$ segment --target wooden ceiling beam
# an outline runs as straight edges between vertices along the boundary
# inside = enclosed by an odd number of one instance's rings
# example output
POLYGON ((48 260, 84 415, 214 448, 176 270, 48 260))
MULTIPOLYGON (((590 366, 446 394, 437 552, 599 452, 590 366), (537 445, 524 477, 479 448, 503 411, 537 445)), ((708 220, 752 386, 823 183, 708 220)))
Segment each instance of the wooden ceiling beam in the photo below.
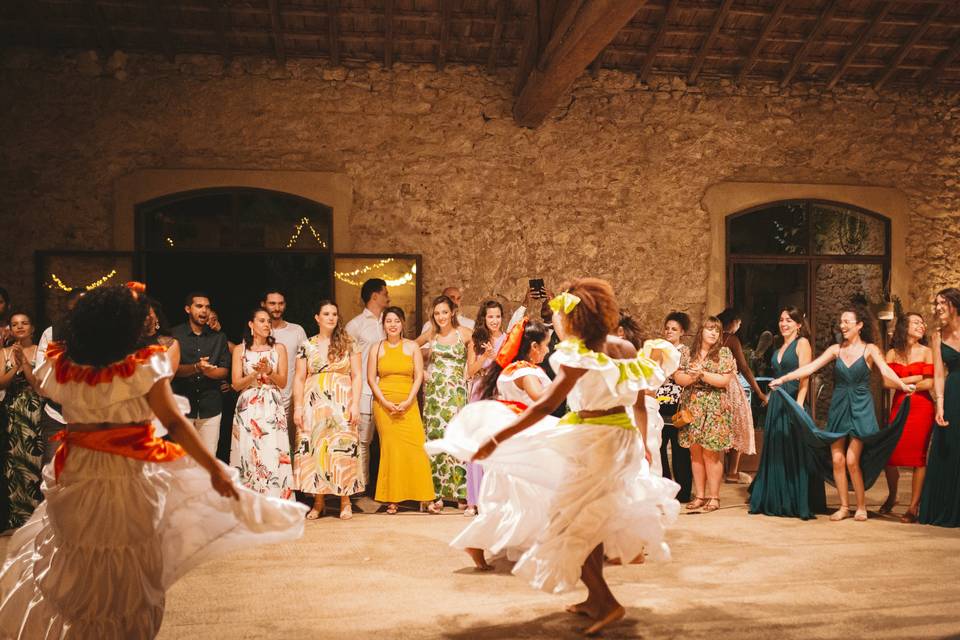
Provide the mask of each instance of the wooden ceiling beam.
POLYGON ((668 32, 668 26, 673 20, 677 12, 679 5, 679 0, 669 0, 666 10, 651 44, 644 56, 643 64, 638 76, 642 83, 647 83, 657 54, 662 46, 668 32))
POLYGON ((164 56, 169 62, 173 62, 175 58, 175 52, 173 47, 172 36, 166 13, 164 9, 165 4, 164 0, 153 0, 151 7, 153 13, 155 24, 154 32, 159 44, 159 49, 163 52, 164 56))
POLYGON ((701 46, 687 75, 687 83, 695 83, 701 70, 707 54, 710 49, 713 45, 720 30, 728 16, 734 0, 724 0, 717 12, 710 31, 701 46))
POLYGON ((486 68, 488 73, 493 73, 497 66, 506 16, 508 10, 509 0, 498 0, 494 28, 492 33, 486 68))
POLYGON ((592 78, 596 78, 599 74, 602 64, 603 57, 606 49, 604 49, 596 56, 589 66, 589 72, 592 78))
POLYGON ((232 59, 232 54, 230 42, 227 33, 230 27, 229 4, 229 0, 209 0, 211 6, 211 10, 214 14, 214 20, 216 35, 221 53, 225 64, 229 64, 232 59))
POLYGON ((557 22, 557 27, 551 35, 542 57, 530 72, 514 105, 513 112, 515 121, 521 126, 535 127, 541 124, 555 105, 558 98, 567 91, 576 79, 607 45, 644 4, 645 0, 590 0, 570 3, 557 22))
POLYGON ((892 7, 892 2, 885 0, 879 3, 879 7, 872 20, 860 34, 855 42, 845 53, 840 63, 836 68, 827 82, 827 88, 832 89, 837 83, 855 59, 860 53, 880 26, 883 20, 892 7))
POLYGON ((943 72, 960 54, 960 35, 958 35, 954 44, 948 51, 941 55, 933 67, 921 82, 922 89, 930 89, 943 72))
POLYGON ((394 0, 385 0, 384 7, 384 23, 385 27, 384 38, 384 66, 389 69, 393 67, 394 57, 394 0))
POLYGON ((892 58, 889 65, 874 84, 874 89, 879 92, 893 76, 906 57, 924 35, 932 23, 943 9, 943 5, 934 5, 929 12, 927 17, 922 24, 913 30, 908 39, 892 58))
POLYGON ((549 39, 551 31, 553 18, 557 7, 557 0, 527 0, 529 10, 524 35, 524 40, 519 57, 513 91, 514 96, 519 96, 530 73, 537 63, 537 59, 549 39))
POLYGON ((787 86, 796 74, 813 44, 819 37, 830 21, 838 6, 837 0, 828 0, 827 4, 823 7, 815 24, 804 43, 796 53, 789 67, 780 82, 780 87, 782 88, 787 86))
POLYGON ((330 53, 330 61, 333 66, 340 66, 341 62, 341 55, 339 30, 340 0, 328 0, 328 10, 327 14, 328 24, 328 49, 330 53))
POLYGON ((451 26, 454 0, 440 0, 441 5, 440 22, 440 36, 436 52, 436 66, 438 70, 444 68, 449 52, 450 44, 451 26))
POLYGON ((742 83, 754 67, 766 42, 769 40, 774 29, 781 19, 787 7, 789 0, 779 0, 779 1, 765 23, 761 32, 746 60, 738 73, 737 79, 737 83, 742 83))
POLYGON ((284 34, 283 18, 279 2, 281 0, 268 0, 271 23, 271 37, 273 44, 274 56, 279 65, 285 65, 286 61, 286 52, 284 34))

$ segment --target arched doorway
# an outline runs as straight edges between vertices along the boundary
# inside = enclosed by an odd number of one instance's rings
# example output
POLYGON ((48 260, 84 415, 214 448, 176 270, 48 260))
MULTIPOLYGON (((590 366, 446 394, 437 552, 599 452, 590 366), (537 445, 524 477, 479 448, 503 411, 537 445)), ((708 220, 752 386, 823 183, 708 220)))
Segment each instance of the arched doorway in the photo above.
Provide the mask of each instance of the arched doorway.
POLYGON ((226 333, 234 342, 238 342, 250 310, 256 307, 265 287, 281 286, 287 294, 289 320, 311 327, 316 300, 333 297, 332 211, 329 206, 286 193, 254 188, 217 188, 177 193, 141 203, 136 207, 135 246, 142 274, 152 295, 162 303, 174 324, 183 321, 184 296, 191 291, 203 291, 209 294, 226 333))
MULTIPOLYGON (((727 254, 727 303, 742 311, 744 320, 740 335, 746 348, 756 348, 764 331, 776 334, 778 309, 791 304, 806 312, 812 334, 815 354, 834 343, 839 310, 857 295, 874 305, 884 300, 890 295, 891 243, 891 225, 888 219, 876 213, 848 205, 822 200, 788 200, 762 205, 728 216, 726 222, 727 254)), ((823 371, 815 384, 818 401, 814 409, 818 419, 824 419, 832 390, 832 371, 823 371)), ((769 365, 770 351, 752 362, 756 372, 763 373, 769 365)))

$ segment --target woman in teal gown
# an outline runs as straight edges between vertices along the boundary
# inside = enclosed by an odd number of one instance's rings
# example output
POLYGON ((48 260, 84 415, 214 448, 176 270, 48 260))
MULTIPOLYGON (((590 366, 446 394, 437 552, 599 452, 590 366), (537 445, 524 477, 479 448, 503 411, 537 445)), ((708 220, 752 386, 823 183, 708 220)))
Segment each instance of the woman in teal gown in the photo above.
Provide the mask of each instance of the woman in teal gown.
POLYGON ((893 388, 912 394, 915 386, 904 384, 886 363, 878 347, 872 343, 872 329, 868 314, 861 307, 850 307, 842 312, 840 318, 841 344, 832 345, 814 361, 772 381, 769 387, 777 388, 790 381, 810 376, 835 359, 834 389, 826 429, 819 430, 809 415, 783 389, 777 393, 784 402, 805 446, 810 449, 821 472, 829 480, 831 472, 839 495, 840 507, 829 519, 836 521, 849 517, 848 474, 856 496, 855 520, 863 521, 867 519, 865 492, 884 470, 886 462, 896 445, 909 412, 909 397, 902 403, 900 411, 888 428, 881 430, 877 422, 870 384, 871 369, 874 365, 893 388))
POLYGON ((935 390, 937 402, 936 424, 932 437, 919 511, 919 523, 948 527, 960 527, 960 315, 960 288, 947 288, 937 294, 935 304, 936 315, 941 324, 941 329, 933 334, 933 341, 935 377, 935 390))
MULTIPOLYGON (((781 394, 774 393, 769 396, 760 461, 757 474, 749 488, 749 513, 808 519, 816 518, 814 513, 825 511, 825 495, 823 482, 810 453, 795 437, 791 419, 781 394)), ((772 353, 771 364, 775 377, 784 376, 810 361, 812 351, 803 314, 794 307, 786 307, 780 312, 779 327, 784 346, 772 353)), ((802 406, 807 393, 808 380, 784 382, 781 389, 802 406)))

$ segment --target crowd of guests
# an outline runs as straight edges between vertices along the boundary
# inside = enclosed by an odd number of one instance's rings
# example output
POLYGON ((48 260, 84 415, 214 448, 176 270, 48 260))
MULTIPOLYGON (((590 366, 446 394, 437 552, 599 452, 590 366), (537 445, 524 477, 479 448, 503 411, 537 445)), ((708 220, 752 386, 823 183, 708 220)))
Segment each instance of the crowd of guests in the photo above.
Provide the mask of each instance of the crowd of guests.
MULTIPOLYGON (((286 299, 282 290, 268 290, 249 317, 242 341, 233 345, 224 334, 206 292, 190 292, 184 302, 185 322, 171 328, 159 303, 151 300, 142 343, 163 345, 175 374, 173 392, 185 399, 183 408, 209 452, 218 452, 223 417, 230 421, 229 464, 238 470, 243 485, 262 494, 310 502, 309 520, 324 516, 327 496, 337 496, 340 519, 352 518, 355 497, 366 493, 393 514, 410 501, 429 514, 455 505, 469 516, 476 514, 484 467, 443 453, 427 456, 425 441, 443 439, 448 424, 466 404, 488 399, 536 401, 554 376, 548 357, 557 345, 546 290, 532 287, 509 321, 499 301, 483 301, 474 320, 460 314, 461 290, 451 286, 428 304, 429 321, 417 332, 407 331, 405 311, 391 304, 386 281, 372 278, 361 285, 362 312, 347 322, 332 299, 316 303, 315 334, 285 319, 286 299), (520 323, 524 348, 504 362, 505 344, 520 323)), ((869 313, 856 305, 844 310, 838 321, 843 340, 815 358, 803 312, 793 307, 782 308, 769 364, 775 377, 766 390, 758 382, 737 336, 741 319, 731 308, 694 326, 686 312, 670 312, 657 337, 680 349, 680 368, 655 392, 647 392, 646 446, 656 454, 651 468, 681 485, 677 498, 691 511, 710 512, 719 509, 721 483, 740 481, 740 457, 757 453, 751 396, 766 406, 761 460, 750 487, 749 512, 808 519, 826 511, 824 480, 836 486, 839 504, 830 519, 850 517, 848 485, 854 489, 856 520, 866 520, 865 490, 885 474, 890 493, 879 512, 891 513, 897 504, 898 467, 913 468, 911 498, 901 521, 960 527, 960 290, 949 287, 936 295, 936 330, 929 332, 921 313, 905 313, 897 320, 890 350, 880 353, 869 313), (835 386, 827 427, 819 429, 803 407, 811 401, 810 375, 833 362, 835 386), (869 382, 875 368, 895 395, 888 425, 878 425, 869 382)), ((0 373, 0 483, 0 531, 22 526, 40 500, 41 467, 53 457, 52 436, 64 426, 57 404, 41 397, 34 373, 44 361, 46 346, 63 332, 57 323, 45 330, 36 346, 30 315, 10 309, 9 296, 0 288, 0 335, 4 344, 0 373)), ((653 349, 630 314, 621 313, 617 335, 640 351, 653 349)))

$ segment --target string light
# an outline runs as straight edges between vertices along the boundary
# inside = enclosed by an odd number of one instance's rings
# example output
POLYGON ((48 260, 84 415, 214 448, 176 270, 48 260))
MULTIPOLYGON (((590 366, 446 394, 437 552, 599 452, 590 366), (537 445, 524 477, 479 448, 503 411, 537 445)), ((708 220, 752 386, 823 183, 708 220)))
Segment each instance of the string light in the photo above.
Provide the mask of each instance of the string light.
MULTIPOLYGON (((368 265, 350 272, 335 272, 336 278, 347 284, 358 287, 362 286, 362 281, 354 280, 349 276, 354 276, 363 275, 394 260, 391 258, 387 258, 376 264, 368 265)), ((399 287, 411 283, 416 275, 416 265, 414 264, 408 272, 395 279, 385 279, 387 287, 399 287)))
POLYGON ((303 227, 307 226, 309 230, 320 247, 327 248, 327 244, 320 236, 311 223, 309 217, 302 217, 299 222, 295 225, 295 229, 293 233, 286 244, 286 248, 290 248, 295 245, 301 234, 303 227))
MULTIPOLYGON (((105 284, 109 280, 116 275, 117 270, 115 269, 102 276, 97 280, 82 287, 86 291, 90 291, 105 284)), ((48 283, 46 286, 52 290, 55 286, 65 292, 70 292, 78 288, 66 285, 55 273, 51 273, 50 276, 53 284, 48 283)))
POLYGON ((166 237, 165 240, 167 244, 171 247, 175 247, 174 242, 171 237, 166 237))

